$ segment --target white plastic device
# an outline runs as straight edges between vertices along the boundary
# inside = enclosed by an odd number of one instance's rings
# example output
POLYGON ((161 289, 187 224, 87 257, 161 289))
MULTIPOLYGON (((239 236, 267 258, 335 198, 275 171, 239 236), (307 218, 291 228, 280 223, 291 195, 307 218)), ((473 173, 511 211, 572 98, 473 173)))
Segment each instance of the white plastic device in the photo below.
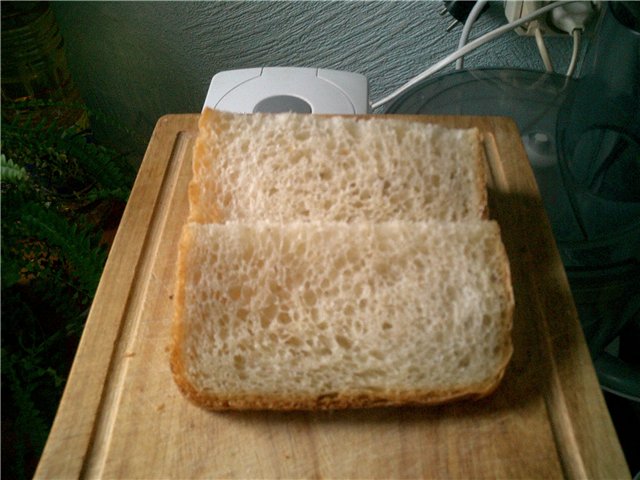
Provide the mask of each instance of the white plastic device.
POLYGON ((296 67, 262 67, 224 71, 217 74, 212 78, 203 108, 208 107, 235 113, 276 112, 288 112, 330 114, 363 114, 368 112, 368 82, 365 76, 356 73, 327 69, 296 67))
MULTIPOLYGON (((548 15, 542 16, 536 20, 515 29, 516 33, 520 35, 532 36, 538 28, 543 35, 553 35, 557 36, 571 34, 574 27, 583 29, 595 19, 601 10, 599 1, 584 0, 582 1, 573 1, 554 9, 548 15)), ((505 14, 508 21, 512 22, 532 13, 552 2, 540 0, 509 0, 504 2, 505 14)))

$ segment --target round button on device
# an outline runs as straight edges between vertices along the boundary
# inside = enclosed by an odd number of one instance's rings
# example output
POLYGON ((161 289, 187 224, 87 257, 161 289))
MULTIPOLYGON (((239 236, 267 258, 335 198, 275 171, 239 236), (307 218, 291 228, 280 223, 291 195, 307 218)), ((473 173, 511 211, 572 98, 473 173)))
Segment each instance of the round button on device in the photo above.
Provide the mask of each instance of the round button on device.
POLYGON ((312 113, 312 108, 310 104, 301 98, 289 95, 277 95, 275 96, 267 97, 256 104, 253 110, 254 113, 260 112, 267 113, 282 113, 286 112, 303 113, 312 113))

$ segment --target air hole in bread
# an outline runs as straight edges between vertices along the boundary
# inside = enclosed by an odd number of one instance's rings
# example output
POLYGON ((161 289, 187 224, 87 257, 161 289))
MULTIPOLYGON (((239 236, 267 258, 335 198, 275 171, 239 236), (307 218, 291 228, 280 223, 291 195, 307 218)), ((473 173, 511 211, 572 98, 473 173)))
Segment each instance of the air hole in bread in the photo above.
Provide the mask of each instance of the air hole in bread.
MULTIPOLYGON (((298 272, 289 272, 289 275, 287 276, 285 284, 288 291, 295 291, 302 283, 304 278, 302 272, 296 271, 298 272)), ((295 256, 290 255, 286 255, 284 260, 288 263, 292 262, 295 256)))
POLYGON ((310 136, 310 132, 307 130, 297 130, 294 134, 295 139, 301 142, 308 140, 310 136))
POLYGON ((262 309, 260 317, 261 326, 265 329, 269 327, 272 322, 275 318, 278 312, 278 308, 275 304, 271 304, 266 307, 262 309))
POLYGON ((326 169, 324 170, 322 170, 319 174, 319 178, 324 181, 330 181, 333 175, 331 171, 332 170, 326 169))
POLYGON ((474 324, 474 320, 472 316, 467 316, 464 321, 463 326, 466 331, 470 330, 474 324))
POLYGON ((295 347, 299 347, 303 345, 303 341, 300 338, 296 337, 289 337, 289 338, 285 340, 285 344, 291 346, 295 347))
POLYGON ((244 284, 241 289, 241 298, 248 303, 253 296, 254 294, 254 289, 247 284, 244 284))
POLYGON ((233 358, 234 367, 239 370, 244 369, 246 366, 246 361, 244 356, 239 354, 235 354, 233 358))
POLYGON ((453 286, 449 286, 446 288, 445 295, 446 299, 451 302, 453 302, 455 300, 456 296, 456 290, 453 286))
POLYGON ((307 247, 304 242, 300 242, 295 246, 294 253, 297 256, 302 256, 305 254, 307 247))
POLYGON ((343 335, 337 335, 336 334, 335 339, 339 346, 347 350, 351 348, 352 344, 351 340, 350 339, 343 335))
POLYGON ((280 324, 288 324, 292 321, 291 320, 290 314, 284 311, 279 313, 277 319, 280 324))
POLYGON ((311 307, 315 305, 316 301, 316 294, 310 289, 306 289, 303 295, 303 298, 306 304, 306 305, 311 307))
POLYGON ((458 362, 458 367, 460 368, 464 368, 469 366, 470 362, 471 361, 469 356, 468 355, 464 355, 458 362))
POLYGON ((444 334, 442 330, 438 329, 439 330, 435 330, 433 334, 433 337, 436 342, 442 342, 444 339, 444 334))
POLYGON ((290 153, 288 158, 292 165, 295 165, 302 160, 306 160, 306 152, 304 151, 299 150, 295 150, 290 153))
POLYGON ((250 261, 253 256, 253 249, 251 244, 246 244, 243 252, 242 257, 243 261, 248 262, 250 261))
POLYGON ((378 360, 384 360, 385 357, 384 354, 377 350, 373 350, 370 352, 371 356, 372 356, 378 360))
POLYGON ((234 301, 236 301, 240 298, 241 294, 241 287, 239 286, 234 286, 229 288, 228 293, 230 299, 234 301))
POLYGON ((334 263, 333 268, 338 272, 342 271, 346 264, 347 264, 347 260, 345 256, 340 256, 334 260, 334 263))

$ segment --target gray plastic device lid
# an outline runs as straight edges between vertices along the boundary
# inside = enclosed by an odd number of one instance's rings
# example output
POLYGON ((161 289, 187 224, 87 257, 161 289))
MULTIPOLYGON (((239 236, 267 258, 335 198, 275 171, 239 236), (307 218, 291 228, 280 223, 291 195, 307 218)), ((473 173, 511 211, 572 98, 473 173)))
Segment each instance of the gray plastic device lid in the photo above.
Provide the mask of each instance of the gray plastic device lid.
POLYGON ((368 83, 366 77, 356 73, 326 69, 295 67, 262 67, 224 71, 217 74, 212 78, 203 108, 207 107, 235 113, 280 112, 314 113, 323 114, 363 114, 368 112, 368 83))

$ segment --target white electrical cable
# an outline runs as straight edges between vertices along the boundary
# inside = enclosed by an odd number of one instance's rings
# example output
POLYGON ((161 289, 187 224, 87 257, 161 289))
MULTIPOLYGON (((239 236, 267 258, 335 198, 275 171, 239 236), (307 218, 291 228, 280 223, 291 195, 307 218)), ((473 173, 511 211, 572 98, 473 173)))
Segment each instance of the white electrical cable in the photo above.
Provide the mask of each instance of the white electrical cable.
POLYGON ((545 67, 546 72, 551 73, 554 71, 550 56, 545 43, 539 26, 534 29, 534 34, 537 46, 541 57, 545 67))
POLYGON ((558 7, 579 0, 572 0, 570 1, 557 1, 544 6, 528 15, 517 20, 511 22, 483 35, 450 54, 420 74, 411 79, 404 85, 385 97, 371 104, 371 109, 373 110, 386 104, 416 84, 441 70, 451 63, 479 47, 503 34, 531 21, 548 12, 558 7))
MULTIPOLYGON (((473 25, 488 2, 488 0, 478 0, 475 4, 465 22, 458 45, 458 49, 462 48, 467 43, 470 33, 471 29, 473 25)), ((456 69, 459 70, 463 68, 463 57, 461 57, 456 60, 456 69)))
POLYGON ((570 77, 574 74, 577 64, 579 55, 581 40, 581 29, 575 29, 572 31, 573 41, 573 47, 572 54, 569 66, 566 73, 566 77, 570 77))

